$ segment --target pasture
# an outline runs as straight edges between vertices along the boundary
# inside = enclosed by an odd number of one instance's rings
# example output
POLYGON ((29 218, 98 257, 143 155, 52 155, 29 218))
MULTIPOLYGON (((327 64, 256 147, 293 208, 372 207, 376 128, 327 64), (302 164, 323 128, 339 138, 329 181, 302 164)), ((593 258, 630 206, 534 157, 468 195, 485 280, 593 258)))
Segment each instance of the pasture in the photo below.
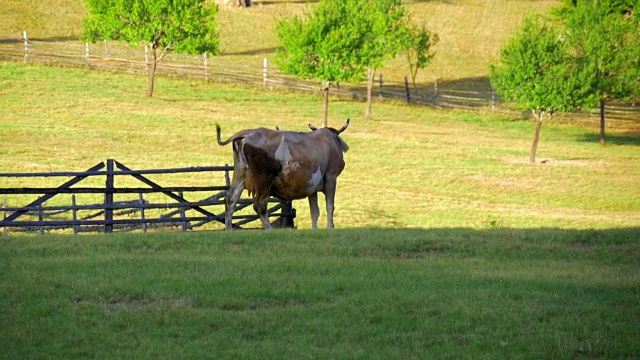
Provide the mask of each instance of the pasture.
POLYGON ((103 235, 28 237, 0 238, 0 351, 3 359, 78 358, 134 358, 138 359, 211 358, 263 359, 268 358, 456 359, 465 358, 597 358, 610 359, 635 358, 640 352, 638 229, 585 230, 519 229, 476 230, 460 229, 353 229, 330 231, 265 231, 103 235))
MULTIPOLYGON (((474 88, 485 90, 488 86, 488 61, 497 55, 500 47, 519 25, 524 16, 531 12, 542 13, 561 4, 559 0, 514 1, 504 0, 469 0, 441 1, 405 0, 407 10, 414 14, 414 21, 439 34, 440 41, 436 46, 436 55, 431 66, 418 73, 418 83, 430 83, 438 81, 451 87, 467 89, 474 88)), ((217 19, 221 43, 221 56, 214 58, 213 63, 223 66, 228 63, 261 66, 264 57, 273 63, 276 50, 280 44, 275 32, 275 24, 278 19, 293 14, 302 14, 318 1, 314 0, 293 1, 285 0, 255 1, 251 9, 221 6, 217 19)), ((45 3, 34 0, 6 0, 0 11, 0 37, 20 38, 24 30, 34 39, 64 41, 76 41, 82 34, 82 19, 87 15, 83 1, 67 0, 50 0, 45 3)), ((380 71, 388 81, 401 82, 409 72, 406 58, 399 56, 380 71)))
MULTIPOLYGON (((608 147, 596 144, 597 129, 548 122, 544 125, 536 166, 526 163, 534 124, 521 119, 490 113, 485 114, 435 110, 398 104, 375 103, 373 120, 364 120, 364 103, 333 99, 330 109, 330 125, 343 124, 346 118, 352 118, 352 124, 342 136, 351 148, 345 155, 347 166, 338 181, 335 219, 337 228, 354 227, 438 228, 444 227, 498 228, 536 228, 547 227, 576 229, 638 226, 640 217, 638 129, 610 129, 608 147)), ((322 104, 317 96, 159 78, 158 95, 150 100, 143 96, 145 83, 134 76, 3 63, 0 67, 2 119, 0 123, 0 172, 81 171, 107 158, 113 158, 135 169, 220 165, 232 162, 231 147, 220 147, 215 142, 215 123, 221 124, 224 138, 244 128, 261 126, 306 131, 308 123, 318 124, 322 104)), ((174 180, 184 186, 210 186, 216 179, 184 176, 174 180)), ((306 201, 297 201, 299 229, 310 228, 306 201)), ((58 186, 60 179, 43 179, 51 186, 58 186)))
MULTIPOLYGON (((500 115, 435 110, 398 104, 375 103, 373 120, 363 120, 364 104, 333 98, 330 122, 336 124, 351 116, 352 124, 343 137, 351 148, 346 154, 347 167, 338 181, 336 231, 311 231, 306 201, 297 201, 299 230, 131 234, 20 236, 0 237, 0 347, 4 358, 386 358, 632 358, 639 353, 640 225, 638 129, 612 129, 607 147, 596 144, 596 129, 553 123, 544 124, 538 164, 526 162, 533 123, 500 115)), ((221 164, 231 161, 231 148, 215 145, 215 123, 220 123, 226 135, 246 127, 265 126, 305 131, 307 122, 317 123, 320 104, 318 97, 162 78, 154 99, 144 98, 144 83, 133 76, 5 63, 0 65, 0 105, 4 110, 0 125, 0 172, 82 169, 102 158, 117 158, 137 168, 221 164)), ((175 180, 184 185, 212 185, 186 176, 175 180)))
MULTIPOLYGON (((522 116, 437 110, 391 103, 374 103, 372 120, 364 120, 364 103, 332 98, 329 125, 338 126, 351 117, 352 123, 342 136, 350 147, 336 193, 335 231, 312 231, 306 201, 296 201, 298 230, 227 232, 220 231, 129 233, 93 235, 0 236, 0 357, 10 359, 37 358, 332 358, 607 358, 635 358, 640 350, 640 127, 608 129, 608 146, 597 145, 597 128, 547 121, 543 126, 537 164, 527 163, 534 124, 522 116)), ((232 162, 231 148, 215 144, 215 124, 221 124, 224 138, 241 129, 262 126, 307 132, 307 123, 320 123, 321 103, 318 96, 158 77, 154 99, 144 97, 146 82, 143 77, 0 62, 0 172, 80 171, 111 157, 137 169, 219 165, 232 162)), ((486 61, 527 11, 546 9, 558 1, 485 1, 408 1, 413 11, 440 35, 439 56, 419 81, 443 79, 466 88, 486 83, 486 61)), ((306 2, 272 1, 252 10, 230 9, 221 12, 222 61, 252 62, 275 52, 273 32, 252 32, 251 23, 270 30, 275 15, 305 10, 306 2)), ((79 36, 81 2, 57 1, 45 9, 36 1, 10 1, 1 11, 0 37, 31 23, 33 37, 72 40, 79 36)), ((178 175, 171 181, 184 186, 212 186, 222 180, 178 175)), ((32 186, 57 186, 60 179, 43 179, 32 186)), ((321 226, 327 217, 321 204, 321 226)))

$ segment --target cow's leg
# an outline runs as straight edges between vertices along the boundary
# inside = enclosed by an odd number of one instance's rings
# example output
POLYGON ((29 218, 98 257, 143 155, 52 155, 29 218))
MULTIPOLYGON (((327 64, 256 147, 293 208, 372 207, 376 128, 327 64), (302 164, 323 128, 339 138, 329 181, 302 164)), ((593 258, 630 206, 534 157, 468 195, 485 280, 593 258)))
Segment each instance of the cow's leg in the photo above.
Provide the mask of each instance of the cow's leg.
POLYGON ((226 230, 232 230, 232 219, 235 208, 238 201, 245 187, 244 182, 242 178, 236 178, 235 175, 229 190, 226 192, 225 199, 225 226, 226 230))
POLYGON ((310 212, 312 221, 312 227, 313 229, 317 229, 317 225, 319 216, 318 197, 317 192, 310 195, 309 195, 308 199, 310 208, 310 212))
POLYGON ((333 219, 334 207, 335 192, 337 183, 335 178, 325 178, 324 191, 326 199, 327 224, 327 228, 332 229, 334 228, 334 223, 333 219))
POLYGON ((268 205, 270 194, 269 189, 265 192, 258 192, 254 200, 254 208, 259 216, 265 230, 269 230, 273 228, 272 227, 269 221, 268 212, 268 205))

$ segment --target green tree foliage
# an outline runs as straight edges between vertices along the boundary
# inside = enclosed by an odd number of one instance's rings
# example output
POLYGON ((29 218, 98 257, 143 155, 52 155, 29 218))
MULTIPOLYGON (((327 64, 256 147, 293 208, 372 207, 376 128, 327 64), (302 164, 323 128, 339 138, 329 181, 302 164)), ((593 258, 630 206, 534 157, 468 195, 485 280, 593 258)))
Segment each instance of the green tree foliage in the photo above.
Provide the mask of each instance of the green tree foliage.
POLYGON ((576 67, 582 72, 585 83, 589 87, 586 102, 588 107, 600 107, 600 143, 605 144, 605 104, 612 100, 629 100, 640 95, 640 0, 573 0, 561 13, 562 17, 566 20, 567 34, 567 40, 570 46, 569 52, 576 67))
POLYGON ((401 0, 361 0, 354 1, 355 17, 355 24, 360 25, 353 30, 361 37, 361 48, 358 52, 359 56, 356 61, 360 62, 366 67, 367 79, 367 97, 366 118, 371 117, 372 89, 376 71, 383 66, 389 60, 393 58, 405 48, 409 43, 407 39, 412 36, 410 17, 407 13, 401 0))
POLYGON ((151 68, 149 72, 149 83, 147 95, 152 97, 156 65, 167 53, 173 51, 179 53, 196 54, 200 53, 217 54, 219 50, 219 41, 216 32, 216 23, 215 19, 218 9, 214 2, 204 0, 85 0, 90 15, 84 22, 85 39, 93 42, 104 39, 115 40, 135 44, 142 42, 150 46, 152 53, 151 68), (162 49, 159 56, 158 49, 162 49))
POLYGON ((299 77, 320 79, 323 83, 322 88, 324 109, 323 126, 327 124, 328 97, 330 84, 337 82, 362 80, 367 73, 369 81, 367 116, 370 112, 371 91, 375 70, 383 66, 385 62, 403 50, 404 42, 400 40, 405 38, 409 32, 410 19, 407 15, 401 0, 322 0, 313 11, 302 16, 284 19, 278 23, 277 32, 281 40, 284 50, 277 53, 277 61, 281 70, 299 77))
POLYGON ((550 114, 556 111, 562 111, 571 110, 578 105, 575 100, 582 98, 579 76, 573 76, 573 69, 568 61, 566 43, 563 39, 561 29, 549 24, 545 24, 540 18, 530 17, 525 20, 523 26, 507 44, 500 50, 500 63, 491 67, 490 79, 493 86, 503 99, 514 102, 524 108, 532 111, 536 119, 536 129, 530 155, 530 162, 534 162, 542 124, 545 114, 550 114))
POLYGON ((634 8, 638 5, 638 0, 562 0, 563 6, 562 6, 554 11, 562 16, 566 15, 567 13, 572 11, 575 7, 586 4, 592 5, 596 5, 600 6, 610 13, 617 13, 621 14, 629 11, 634 8))
POLYGON ((435 33, 429 31, 425 26, 419 27, 413 25, 409 27, 408 37, 407 35, 405 38, 404 52, 410 67, 410 72, 414 86, 415 87, 418 70, 425 68, 433 58, 435 53, 431 51, 432 47, 438 42, 439 38, 435 33))

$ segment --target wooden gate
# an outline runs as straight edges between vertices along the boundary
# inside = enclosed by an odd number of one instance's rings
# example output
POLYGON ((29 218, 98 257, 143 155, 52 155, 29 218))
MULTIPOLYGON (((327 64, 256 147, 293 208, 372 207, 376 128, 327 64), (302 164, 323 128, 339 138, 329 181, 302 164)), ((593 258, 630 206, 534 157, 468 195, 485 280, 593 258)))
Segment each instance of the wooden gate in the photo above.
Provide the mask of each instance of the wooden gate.
MULTIPOLYGON (((133 170, 117 161, 110 159, 81 172, 19 173, 0 173, 0 179, 19 178, 70 177, 72 178, 56 187, 0 187, 0 192, 3 196, 1 227, 5 236, 11 227, 15 231, 46 231, 62 229, 73 229, 74 233, 90 231, 108 232, 141 229, 146 232, 150 228, 165 226, 179 227, 184 231, 197 228, 212 223, 225 223, 224 198, 230 184, 229 172, 234 170, 232 166, 217 166, 140 170, 133 170), (210 186, 163 186, 149 178, 155 176, 182 173, 223 174, 225 184, 210 186), (18 196, 22 199, 31 195, 41 195, 26 205, 13 206, 8 201, 8 196, 18 196), (103 176, 105 185, 80 187, 79 183, 103 176), (103 198, 98 201, 88 204, 80 204, 77 198, 80 194, 103 198), (126 177, 139 186, 119 186, 116 181, 126 177), (54 198, 60 202, 61 194, 70 194, 70 203, 52 204, 54 198), (199 196, 200 200, 187 200, 187 193, 190 197, 199 196), (126 200, 115 199, 129 196, 126 200)), ((275 227, 294 227, 295 211, 291 203, 272 198, 270 202, 269 215, 275 227)), ((259 225, 252 227, 263 227, 254 211, 241 211, 254 203, 248 198, 240 198, 232 220, 234 228, 241 228, 257 220, 259 225)))

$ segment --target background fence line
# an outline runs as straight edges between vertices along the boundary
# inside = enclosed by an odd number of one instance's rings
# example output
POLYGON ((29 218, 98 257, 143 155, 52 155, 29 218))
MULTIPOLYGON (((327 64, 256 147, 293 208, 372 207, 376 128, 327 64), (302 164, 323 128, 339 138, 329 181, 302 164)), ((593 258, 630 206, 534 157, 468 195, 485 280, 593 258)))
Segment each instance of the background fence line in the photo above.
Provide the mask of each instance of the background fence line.
MULTIPOLYGON (((25 31, 22 39, 10 38, 0 39, 0 60, 29 62, 53 66, 76 67, 135 74, 147 74, 150 68, 148 48, 143 50, 110 46, 107 41, 95 44, 29 40, 25 31)), ((320 86, 320 82, 300 79, 283 73, 264 59, 262 64, 256 66, 231 63, 220 64, 215 57, 209 58, 207 54, 194 56, 170 53, 157 64, 156 75, 183 78, 199 79, 205 81, 240 84, 248 86, 318 93, 320 86)), ((441 108, 453 108, 529 115, 517 108, 500 100, 492 89, 482 90, 472 90, 448 88, 441 83, 411 85, 406 76, 403 82, 383 80, 382 73, 375 81, 373 95, 374 99, 394 101, 441 108)), ((606 115, 609 126, 637 128, 640 124, 640 106, 634 103, 616 103, 607 105, 606 115)), ((358 100, 366 100, 366 82, 337 84, 330 91, 330 95, 358 100)), ((589 111, 569 113, 556 113, 553 118, 588 124, 598 124, 600 115, 597 109, 589 111)))

